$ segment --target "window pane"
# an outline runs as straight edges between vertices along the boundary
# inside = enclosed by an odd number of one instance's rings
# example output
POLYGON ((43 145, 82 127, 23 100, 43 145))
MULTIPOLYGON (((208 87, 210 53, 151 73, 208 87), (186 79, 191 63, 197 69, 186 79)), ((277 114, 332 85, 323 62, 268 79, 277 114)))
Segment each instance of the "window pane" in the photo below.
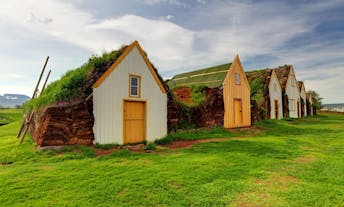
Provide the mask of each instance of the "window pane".
POLYGON ((236 73, 235 76, 235 78, 236 84, 240 84, 240 74, 236 73))
POLYGON ((136 77, 131 77, 131 86, 137 86, 138 84, 138 78, 136 77))
POLYGON ((137 96, 138 94, 138 92, 137 87, 133 86, 131 88, 131 95, 133 96, 137 96))

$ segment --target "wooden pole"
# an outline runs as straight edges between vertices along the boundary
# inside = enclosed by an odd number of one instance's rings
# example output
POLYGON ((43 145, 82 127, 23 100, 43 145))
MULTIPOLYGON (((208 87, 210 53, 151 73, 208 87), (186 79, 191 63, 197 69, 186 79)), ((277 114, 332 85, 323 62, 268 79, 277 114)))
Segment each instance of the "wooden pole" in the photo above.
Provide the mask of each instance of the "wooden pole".
POLYGON ((41 91, 41 95, 45 89, 47 82, 51 73, 51 70, 49 70, 48 74, 45 81, 41 91))
MULTIPOLYGON (((31 112, 31 113, 28 120, 26 124, 26 127, 22 136, 20 140, 19 144, 22 144, 23 141, 29 128, 29 125, 32 120, 34 112, 31 112)), ((25 123, 24 124, 25 126, 25 123)))
POLYGON ((39 79, 37 83, 33 94, 32 99, 36 97, 35 96, 37 92, 37 90, 38 88, 43 75, 47 64, 49 59, 49 56, 47 56, 46 60, 40 75, 39 79))
MULTIPOLYGON (((20 140, 20 143, 18 144, 22 144, 23 141, 27 133, 27 132, 29 129, 33 116, 34 112, 32 111, 26 124, 26 127, 24 132, 20 140)), ((41 95, 45 89, 46 85, 50 75, 51 71, 50 69, 49 72, 47 76, 41 91, 41 95)))
MULTIPOLYGON (((32 98, 33 99, 35 98, 37 91, 39 85, 44 72, 49 59, 49 56, 47 56, 45 63, 42 70, 38 81, 36 85, 35 89, 33 93, 32 98)), ((19 138, 21 134, 24 127, 25 121, 24 119, 19 130, 18 135, 17 133, 17 138, 19 138)))

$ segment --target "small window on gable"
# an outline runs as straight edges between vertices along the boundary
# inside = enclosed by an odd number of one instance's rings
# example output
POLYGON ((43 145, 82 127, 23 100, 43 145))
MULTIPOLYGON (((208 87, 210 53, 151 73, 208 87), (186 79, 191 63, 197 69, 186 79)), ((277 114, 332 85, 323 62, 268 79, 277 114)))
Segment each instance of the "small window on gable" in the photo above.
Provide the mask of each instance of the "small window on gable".
POLYGON ((239 73, 235 73, 235 81, 236 85, 240 85, 241 83, 240 74, 239 73))
POLYGON ((295 81, 294 77, 291 77, 291 86, 294 87, 295 87, 295 81))
POLYGON ((130 82, 129 85, 129 96, 132 97, 140 97, 140 76, 132 75, 130 75, 129 82, 130 82))
POLYGON ((277 85, 278 84, 274 83, 273 86, 275 93, 277 90, 277 85))

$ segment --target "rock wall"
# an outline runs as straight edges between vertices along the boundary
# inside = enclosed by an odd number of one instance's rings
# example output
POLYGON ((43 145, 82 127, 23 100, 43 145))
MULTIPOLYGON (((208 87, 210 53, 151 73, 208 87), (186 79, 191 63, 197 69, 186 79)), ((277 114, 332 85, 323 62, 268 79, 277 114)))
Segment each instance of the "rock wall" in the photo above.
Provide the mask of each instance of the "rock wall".
POLYGON ((191 88, 187 87, 180 87, 182 88, 178 88, 173 90, 173 94, 177 100, 178 101, 183 103, 190 104, 192 103, 192 99, 191 96, 192 92, 191 88))
POLYGON ((191 117, 192 123, 196 125, 196 127, 223 127, 224 121, 224 111, 223 92, 221 89, 217 88, 205 88, 203 89, 206 95, 206 97, 205 101, 200 104, 199 106, 191 108, 191 117))
POLYGON ((175 96, 171 93, 168 93, 168 132, 174 132, 178 129, 185 128, 186 125, 190 125, 191 123, 191 113, 190 108, 180 102, 176 100, 175 96))
POLYGON ((255 123, 256 122, 261 120, 260 113, 260 111, 257 105, 257 102, 256 101, 251 99, 251 124, 255 123))
POLYGON ((86 102, 80 99, 67 102, 62 102, 46 107, 40 109, 34 113, 33 122, 31 123, 29 132, 37 145, 42 146, 71 145, 78 144, 86 145, 93 144, 94 136, 92 128, 94 121, 92 110, 92 98, 86 102))

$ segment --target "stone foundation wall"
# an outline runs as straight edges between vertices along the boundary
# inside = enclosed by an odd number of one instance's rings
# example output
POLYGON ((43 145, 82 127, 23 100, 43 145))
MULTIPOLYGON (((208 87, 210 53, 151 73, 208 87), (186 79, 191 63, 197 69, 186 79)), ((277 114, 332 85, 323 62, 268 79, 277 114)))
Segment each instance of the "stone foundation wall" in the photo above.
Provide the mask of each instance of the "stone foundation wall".
POLYGON ((196 127, 223 127, 224 121, 224 111, 223 92, 221 89, 217 88, 205 88, 206 100, 199 105, 199 106, 191 108, 191 115, 192 123, 196 125, 196 127))

